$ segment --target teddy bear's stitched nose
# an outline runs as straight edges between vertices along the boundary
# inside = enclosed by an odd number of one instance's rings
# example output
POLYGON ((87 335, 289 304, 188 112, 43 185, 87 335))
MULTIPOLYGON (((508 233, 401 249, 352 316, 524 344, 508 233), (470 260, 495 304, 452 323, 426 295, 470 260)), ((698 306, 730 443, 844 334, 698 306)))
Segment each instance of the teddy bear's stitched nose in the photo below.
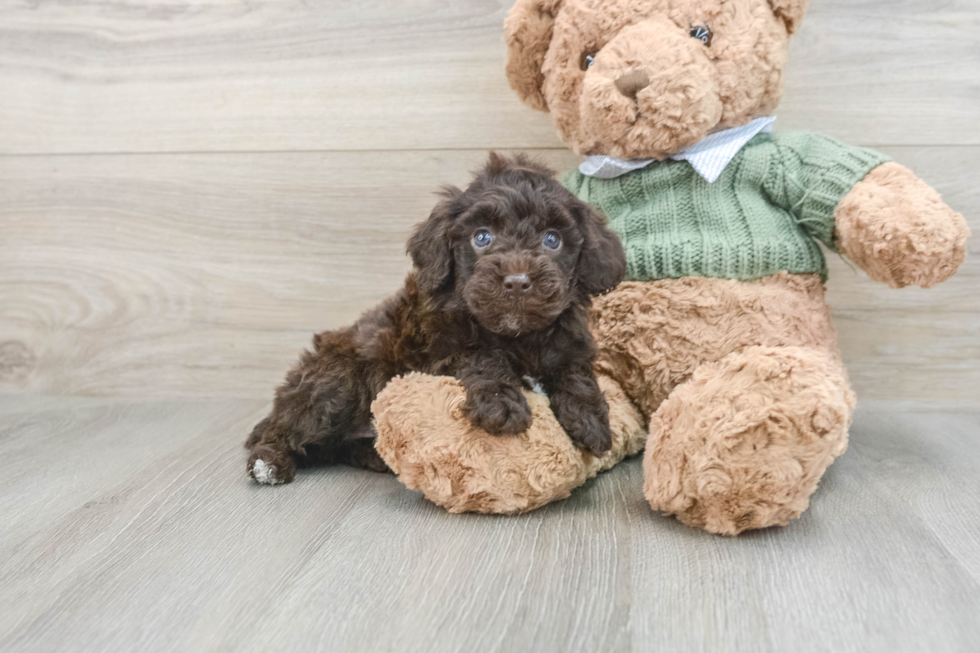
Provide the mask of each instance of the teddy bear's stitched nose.
POLYGON ((651 83, 647 72, 641 69, 634 69, 626 72, 619 76, 614 82, 619 91, 625 96, 635 99, 639 91, 645 88, 651 83))

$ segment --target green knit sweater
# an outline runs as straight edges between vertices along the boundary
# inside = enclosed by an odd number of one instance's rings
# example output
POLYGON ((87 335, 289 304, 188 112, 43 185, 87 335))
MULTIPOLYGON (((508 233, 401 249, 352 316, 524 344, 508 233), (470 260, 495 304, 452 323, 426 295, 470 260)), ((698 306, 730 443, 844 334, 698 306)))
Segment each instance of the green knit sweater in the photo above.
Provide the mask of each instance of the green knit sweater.
POLYGON ((627 280, 647 280, 700 276, 748 280, 785 271, 793 273, 817 273, 826 278, 826 261, 814 238, 834 250, 834 212, 841 199, 871 170, 890 159, 874 151, 845 145, 829 137, 807 132, 778 132, 758 134, 739 152, 713 184, 709 184, 685 161, 656 162, 642 169, 608 180, 587 177, 576 170, 563 175, 561 182, 579 198, 601 210, 624 245, 628 264, 627 280))

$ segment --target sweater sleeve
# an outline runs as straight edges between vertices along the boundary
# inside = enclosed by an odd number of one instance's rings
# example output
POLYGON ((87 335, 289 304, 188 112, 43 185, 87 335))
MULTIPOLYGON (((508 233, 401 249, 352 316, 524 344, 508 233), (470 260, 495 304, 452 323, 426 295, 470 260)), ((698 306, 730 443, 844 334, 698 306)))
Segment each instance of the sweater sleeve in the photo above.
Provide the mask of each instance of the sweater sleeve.
POLYGON ((847 145, 824 135, 807 132, 777 132, 771 135, 776 161, 766 179, 765 189, 774 203, 787 210, 810 235, 836 251, 834 213, 841 200, 873 169, 890 160, 887 156, 872 150, 847 145))

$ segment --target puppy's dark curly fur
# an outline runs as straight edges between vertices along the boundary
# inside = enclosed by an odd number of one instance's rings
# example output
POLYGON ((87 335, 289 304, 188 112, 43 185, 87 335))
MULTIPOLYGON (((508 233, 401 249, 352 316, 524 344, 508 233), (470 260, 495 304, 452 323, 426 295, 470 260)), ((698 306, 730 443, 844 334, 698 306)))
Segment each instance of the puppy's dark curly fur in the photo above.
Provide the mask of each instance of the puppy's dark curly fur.
POLYGON ((596 350, 586 322, 590 296, 609 291, 623 279, 626 261, 619 239, 604 225, 604 220, 555 181, 553 171, 520 155, 510 160, 493 153, 466 191, 448 187, 429 218, 417 227, 406 248, 416 266, 401 291, 348 328, 319 334, 277 391, 271 414, 257 425, 245 444, 252 452, 247 468, 253 477, 266 483, 291 482, 297 462, 343 462, 380 471, 388 469, 375 451, 370 405, 392 377, 413 371, 458 377, 468 392, 465 409, 472 422, 493 434, 517 434, 531 426, 531 413, 521 391, 524 378, 537 379, 549 396, 555 416, 575 443, 596 455, 611 448, 608 408, 591 369, 596 350))

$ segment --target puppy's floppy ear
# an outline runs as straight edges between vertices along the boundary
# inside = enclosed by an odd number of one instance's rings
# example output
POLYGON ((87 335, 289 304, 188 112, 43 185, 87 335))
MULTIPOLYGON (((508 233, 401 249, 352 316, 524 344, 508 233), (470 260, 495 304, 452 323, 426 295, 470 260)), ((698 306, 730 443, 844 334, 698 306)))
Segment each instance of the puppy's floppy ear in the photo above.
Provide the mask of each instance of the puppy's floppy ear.
POLYGON ((416 277, 419 289, 426 294, 433 294, 440 290, 451 287, 455 271, 451 232, 457 213, 458 198, 463 194, 458 188, 447 186, 441 192, 444 198, 434 209, 427 220, 417 225, 407 244, 407 250, 417 270, 416 277))
POLYGON ((787 31, 791 35, 797 31, 803 19, 809 4, 810 0, 769 0, 773 10, 777 17, 786 25, 787 31))
POLYGON ((604 218, 585 204, 579 202, 572 208, 584 238, 576 270, 578 286, 590 295, 599 295, 614 289, 624 278, 626 270, 625 254, 620 240, 606 225, 604 218))
POLYGON ((539 111, 548 111, 547 102, 542 91, 544 76, 542 70, 545 57, 550 46, 556 16, 561 8, 564 0, 518 0, 509 13, 505 23, 505 39, 508 50, 506 73, 511 87, 519 96, 524 103, 539 111))

